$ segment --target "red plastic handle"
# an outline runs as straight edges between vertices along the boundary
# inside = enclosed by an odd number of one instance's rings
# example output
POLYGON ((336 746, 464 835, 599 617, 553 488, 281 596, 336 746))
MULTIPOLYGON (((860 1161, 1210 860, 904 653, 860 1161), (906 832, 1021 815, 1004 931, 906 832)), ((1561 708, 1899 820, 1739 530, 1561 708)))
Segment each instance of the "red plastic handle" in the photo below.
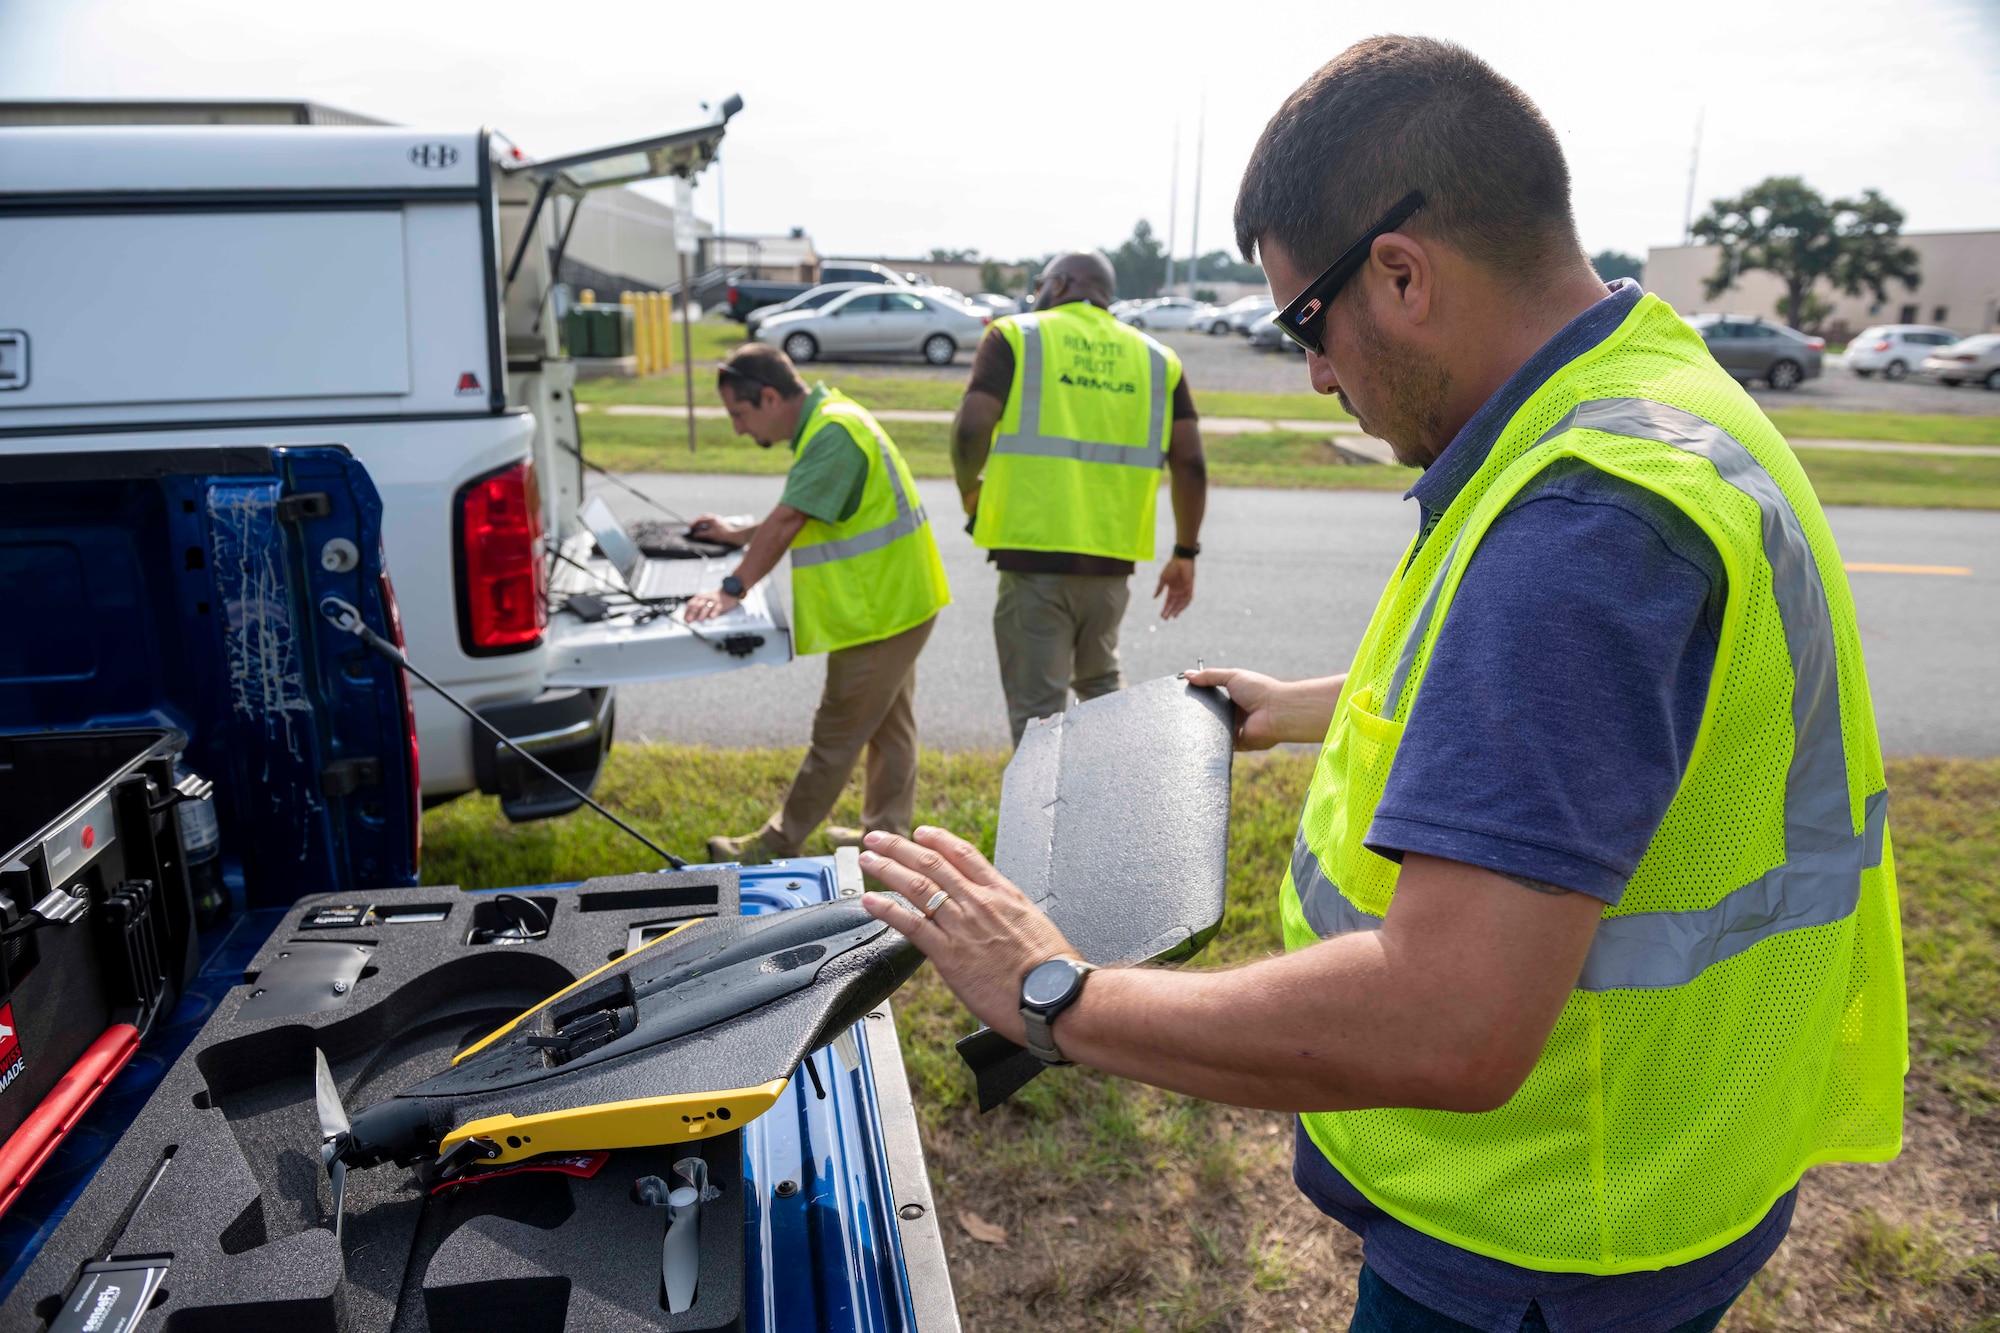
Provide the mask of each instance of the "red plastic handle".
POLYGON ((4 1145, 0 1145, 0 1216, 4 1214, 71 1129, 138 1049, 140 1033, 132 1024, 114 1024, 103 1033, 61 1079, 4 1145))

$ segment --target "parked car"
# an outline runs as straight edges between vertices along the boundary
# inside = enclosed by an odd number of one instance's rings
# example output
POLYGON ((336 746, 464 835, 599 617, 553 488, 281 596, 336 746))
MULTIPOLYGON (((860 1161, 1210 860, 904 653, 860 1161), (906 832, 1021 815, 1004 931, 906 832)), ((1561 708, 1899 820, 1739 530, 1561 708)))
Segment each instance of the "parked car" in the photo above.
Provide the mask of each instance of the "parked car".
POLYGON ((1762 379, 1774 390, 1791 390, 1804 380, 1822 375, 1825 340, 1758 317, 1705 314, 1692 316, 1688 322, 1698 332, 1721 367, 1739 381, 1762 379))
POLYGON ((1188 298, 1174 297, 1162 297, 1145 302, 1116 317, 1136 328, 1165 330, 1188 329, 1195 319, 1215 309, 1214 307, 1188 298))
POLYGON ((1273 308, 1251 322, 1247 331, 1250 344, 1254 347, 1292 352, 1303 355, 1303 349, 1280 330, 1276 323, 1277 311, 1273 308))
POLYGON ((1846 355, 1846 366, 1855 374, 1866 378, 1879 371, 1886 380, 1901 381, 1937 348, 1954 345, 1959 338, 1948 330, 1933 326, 1898 324, 1866 328, 1849 343, 1846 355))
POLYGON ((1273 301, 1268 296, 1252 294, 1241 297, 1225 306, 1213 307, 1197 316, 1189 325, 1191 330, 1216 335, 1245 332, 1249 321, 1275 308, 1273 301))
POLYGON ((911 276, 868 261, 829 260, 821 263, 818 283, 767 280, 750 277, 745 269, 731 273, 724 295, 725 312, 732 318, 747 321, 748 315, 773 305, 782 304, 819 286, 843 283, 912 286, 911 276))
POLYGON ((1922 371, 1928 376, 1947 386, 1955 387, 1963 383, 1983 383, 1988 390, 2000 391, 2000 335, 1984 334, 1966 338, 1944 349, 1931 353, 1922 364, 1922 371))
POLYGON ((974 303, 990 309, 996 317, 1020 313, 1022 306, 1021 300, 999 293, 980 292, 974 294, 971 299, 974 303))
POLYGON ((993 316, 983 308, 968 306, 931 291, 898 287, 893 290, 856 290, 843 294, 819 309, 791 311, 764 319, 757 333, 757 340, 781 348, 794 362, 804 364, 826 356, 919 354, 932 365, 949 365, 959 350, 974 348, 993 316))
POLYGON ((745 319, 747 337, 753 340, 762 321, 776 314, 799 309, 817 309, 843 294, 866 285, 854 282, 833 282, 813 287, 783 303, 761 307, 750 312, 745 319))

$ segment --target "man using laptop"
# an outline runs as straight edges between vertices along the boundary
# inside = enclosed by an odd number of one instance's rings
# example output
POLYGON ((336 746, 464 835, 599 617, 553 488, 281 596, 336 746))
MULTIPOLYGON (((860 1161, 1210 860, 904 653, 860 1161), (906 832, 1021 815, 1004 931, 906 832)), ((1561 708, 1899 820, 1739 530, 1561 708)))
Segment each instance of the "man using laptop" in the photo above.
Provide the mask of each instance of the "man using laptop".
POLYGON ((828 826, 830 843, 855 846, 868 829, 908 835, 913 812, 918 752, 914 714, 915 666, 940 609, 951 601, 943 565, 908 467, 888 434, 864 408, 820 382, 809 390, 779 349, 749 343, 735 350, 718 369, 718 388, 735 430, 766 448, 784 440, 794 452, 782 498, 764 520, 740 529, 709 513, 690 524, 690 537, 747 547, 742 561, 717 592, 698 594, 682 612, 690 624, 734 611, 744 593, 791 553, 794 651, 829 654, 823 692, 814 721, 811 746, 781 807, 754 834, 709 838, 710 859, 751 863, 799 854, 807 837, 830 812, 862 752, 867 751, 862 829, 828 826))

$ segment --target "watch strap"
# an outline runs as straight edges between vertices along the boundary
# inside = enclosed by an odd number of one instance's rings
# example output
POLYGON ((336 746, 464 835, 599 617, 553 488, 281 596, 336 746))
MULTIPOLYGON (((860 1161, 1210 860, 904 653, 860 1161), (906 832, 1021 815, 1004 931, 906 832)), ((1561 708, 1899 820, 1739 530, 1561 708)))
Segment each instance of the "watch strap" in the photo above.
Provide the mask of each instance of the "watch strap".
POLYGON ((1027 1037, 1027 1049, 1046 1066, 1066 1066, 1074 1063, 1064 1057, 1054 1038, 1053 1029, 1054 1022, 1082 993, 1084 979, 1097 969, 1096 965, 1080 960, 1074 960, 1079 982, 1063 1002, 1050 1010, 1035 1009, 1024 1005, 1021 1010, 1027 1037))
POLYGON ((1199 544, 1189 545, 1183 545, 1176 543, 1171 550, 1176 558, 1193 559, 1201 555, 1201 548, 1199 544))

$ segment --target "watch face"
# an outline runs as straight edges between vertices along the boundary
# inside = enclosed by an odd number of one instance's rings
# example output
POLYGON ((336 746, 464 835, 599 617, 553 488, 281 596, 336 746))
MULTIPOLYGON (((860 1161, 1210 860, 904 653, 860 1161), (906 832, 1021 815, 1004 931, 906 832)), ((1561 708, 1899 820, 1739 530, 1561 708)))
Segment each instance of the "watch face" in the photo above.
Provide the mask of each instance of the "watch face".
POLYGON ((1023 983, 1022 1000, 1024 1006, 1041 1008, 1060 1003, 1070 995, 1078 980, 1078 971, 1070 959, 1052 959, 1033 969, 1023 983))

